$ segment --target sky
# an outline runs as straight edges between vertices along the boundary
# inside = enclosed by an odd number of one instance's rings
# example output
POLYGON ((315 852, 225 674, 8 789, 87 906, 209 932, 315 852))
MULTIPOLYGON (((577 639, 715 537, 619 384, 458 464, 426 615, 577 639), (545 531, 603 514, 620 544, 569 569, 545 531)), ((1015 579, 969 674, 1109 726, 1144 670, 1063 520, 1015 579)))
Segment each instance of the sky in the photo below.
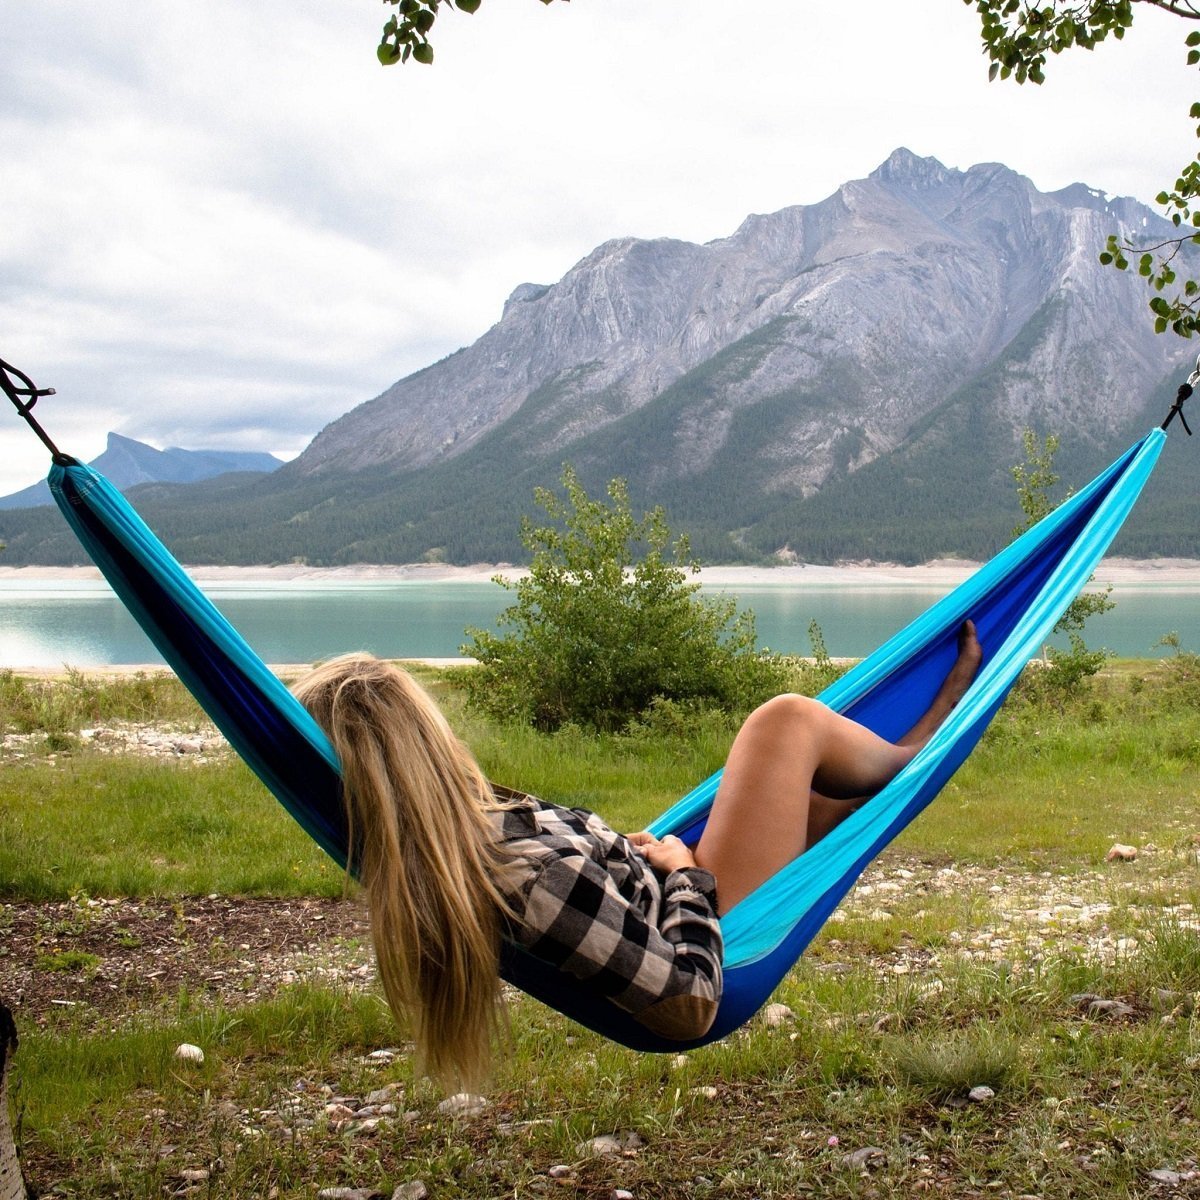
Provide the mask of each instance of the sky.
MULTIPOLYGON (((1051 60, 1043 87, 988 82, 974 10, 958 0, 752 0, 557 0, 486 0, 474 16, 444 10, 434 31, 435 65, 379 66, 374 51, 387 9, 377 0, 124 0, 85 5, 58 0, 10 0, 0 35, 0 356, 59 393, 36 408, 60 448, 86 461, 102 451, 109 430, 162 447, 248 449, 294 457, 323 426, 404 376, 473 341, 498 320, 505 299, 520 282, 553 283, 603 240, 627 235, 708 241, 731 234, 747 215, 820 201, 845 181, 867 175, 900 145, 963 170, 978 162, 1004 162, 1047 192, 1076 182, 1148 201, 1172 182, 1196 145, 1188 108, 1200 89, 1182 43, 1191 25, 1141 5, 1126 40, 1051 60)), ((48 455, 12 412, 0 418, 0 496, 44 476, 48 455)))

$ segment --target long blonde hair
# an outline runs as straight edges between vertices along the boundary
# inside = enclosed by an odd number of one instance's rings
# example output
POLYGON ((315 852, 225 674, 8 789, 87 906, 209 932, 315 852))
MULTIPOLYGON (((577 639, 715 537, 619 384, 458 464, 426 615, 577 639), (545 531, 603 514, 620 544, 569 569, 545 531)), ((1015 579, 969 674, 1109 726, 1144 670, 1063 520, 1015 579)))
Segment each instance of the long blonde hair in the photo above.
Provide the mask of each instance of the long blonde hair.
POLYGON ((493 1035, 501 1021, 498 958, 501 919, 509 911, 502 886, 512 865, 499 844, 487 810, 500 807, 470 751, 457 739, 437 705, 404 670, 368 654, 340 656, 316 668, 292 689, 329 736, 341 760, 351 845, 357 857, 353 864, 366 891, 379 972, 388 1003, 400 1023, 410 1028, 424 1069, 445 1083, 468 1087, 487 1076, 493 1035))

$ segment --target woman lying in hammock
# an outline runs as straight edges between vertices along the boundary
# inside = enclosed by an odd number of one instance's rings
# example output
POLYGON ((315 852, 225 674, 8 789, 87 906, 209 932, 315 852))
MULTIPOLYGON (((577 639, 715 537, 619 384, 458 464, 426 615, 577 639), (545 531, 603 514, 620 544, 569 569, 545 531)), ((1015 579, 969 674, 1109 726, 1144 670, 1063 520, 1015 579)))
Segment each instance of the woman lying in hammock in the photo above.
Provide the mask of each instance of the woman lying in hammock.
POLYGON ((957 660, 922 720, 894 745, 806 696, 780 695, 752 712, 734 740, 705 831, 693 851, 673 835, 660 840, 645 831, 621 837, 596 817, 489 784, 432 700, 403 669, 364 654, 338 658, 314 670, 293 690, 331 739, 340 758, 356 866, 367 895, 379 971, 389 1004, 399 1020, 409 1022, 426 1070, 447 1081, 470 1086, 485 1075, 499 1012, 498 942, 502 933, 536 956, 588 983, 657 1035, 686 1041, 704 1035, 715 1017, 722 987, 720 916, 831 830, 913 758, 965 693, 981 662, 981 649, 971 621, 960 630, 957 660))

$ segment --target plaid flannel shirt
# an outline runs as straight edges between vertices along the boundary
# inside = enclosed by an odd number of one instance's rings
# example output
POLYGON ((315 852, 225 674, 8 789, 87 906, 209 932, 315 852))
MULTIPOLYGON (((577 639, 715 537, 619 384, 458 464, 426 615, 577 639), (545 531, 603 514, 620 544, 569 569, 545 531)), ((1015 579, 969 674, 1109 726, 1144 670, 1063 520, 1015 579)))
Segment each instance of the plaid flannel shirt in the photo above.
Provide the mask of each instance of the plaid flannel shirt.
MULTIPOLYGON (((716 883, 711 873, 697 866, 660 876, 626 838, 614 832, 592 813, 557 807, 528 796, 522 806, 493 813, 502 841, 527 866, 512 901, 516 912, 513 940, 534 955, 588 983, 655 1033, 681 1041, 700 1036, 713 1024, 721 993, 723 940, 716 912, 716 883)), ((501 798, 512 794, 497 788, 501 798)))

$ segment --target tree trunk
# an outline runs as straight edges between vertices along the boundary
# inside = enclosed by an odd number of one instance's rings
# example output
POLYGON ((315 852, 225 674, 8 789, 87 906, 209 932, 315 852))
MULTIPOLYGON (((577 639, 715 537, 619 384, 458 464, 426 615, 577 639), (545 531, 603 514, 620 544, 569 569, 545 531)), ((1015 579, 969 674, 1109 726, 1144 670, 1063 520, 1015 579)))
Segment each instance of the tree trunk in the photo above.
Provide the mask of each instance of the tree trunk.
POLYGON ((27 1194, 15 1147, 10 1120, 8 1090, 8 1077, 12 1056, 17 1046, 16 1030, 10 1011, 0 1003, 0 1200, 27 1200, 27 1194))

